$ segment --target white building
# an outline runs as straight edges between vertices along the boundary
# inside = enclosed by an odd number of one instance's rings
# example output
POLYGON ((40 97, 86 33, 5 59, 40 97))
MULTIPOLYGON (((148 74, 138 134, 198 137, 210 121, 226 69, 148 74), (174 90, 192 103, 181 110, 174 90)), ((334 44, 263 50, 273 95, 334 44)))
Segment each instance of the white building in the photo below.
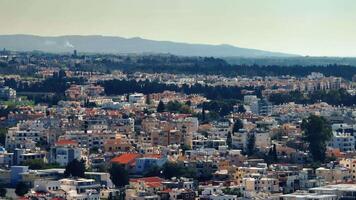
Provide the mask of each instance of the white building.
POLYGON ((260 177, 260 175, 258 175, 250 174, 256 176, 254 177, 246 177, 242 179, 242 185, 245 190, 245 191, 254 192, 258 192, 275 193, 280 192, 279 189, 279 183, 278 179, 274 178, 260 177))
POLYGON ((230 195, 224 194, 222 190, 222 186, 220 185, 216 185, 218 186, 200 186, 200 188, 202 191, 200 198, 206 199, 217 200, 237 200, 237 196, 235 195, 230 195))
POLYGON ((58 191, 60 188, 60 182, 58 180, 40 179, 35 179, 33 185, 34 185, 33 190, 36 192, 51 192, 58 191))
POLYGON ((282 200, 338 200, 337 195, 331 195, 333 194, 327 195, 321 195, 317 194, 305 193, 297 192, 297 193, 281 195, 280 198, 282 200))
POLYGON ((238 132, 235 132, 232 136, 232 147, 238 149, 245 150, 247 146, 248 138, 248 133, 242 130, 238 132))
POLYGON ((8 87, 9 86, 4 86, 6 87, 1 87, 0 90, 0 98, 9 99, 15 99, 16 97, 16 90, 13 89, 8 87))
POLYGON ((354 184, 338 184, 334 185, 328 185, 315 188, 312 188, 308 191, 317 195, 335 195, 338 197, 334 199, 356 199, 356 185, 354 184))
POLYGON ((350 170, 352 180, 356 181, 356 159, 352 158, 345 158, 341 160, 340 161, 340 165, 341 165, 346 168, 350 170))
POLYGON ((340 151, 354 151, 355 149, 355 140, 354 136, 349 133, 341 132, 337 132, 333 131, 333 136, 329 144, 330 147, 340 149, 340 151))
POLYGON ((141 93, 133 93, 135 94, 130 94, 129 97, 128 101, 130 102, 128 103, 137 104, 144 104, 145 102, 145 95, 141 93))
POLYGON ((56 145, 52 147, 51 146, 50 155, 50 162, 53 163, 57 163, 61 166, 66 166, 67 164, 75 159, 78 160, 88 160, 87 155, 88 157, 88 153, 87 149, 79 147, 77 142, 70 140, 60 140, 54 144, 56 145))
POLYGON ((269 147, 271 146, 271 138, 269 134, 270 133, 264 132, 256 132, 258 133, 254 133, 255 137, 255 147, 261 150, 265 150, 269 147))
POLYGON ((258 99, 256 95, 245 95, 244 98, 244 104, 248 105, 252 105, 252 103, 258 101, 258 99))
POLYGON ((6 136, 5 145, 6 149, 13 149, 17 147, 24 148, 29 148, 25 145, 27 145, 32 142, 36 143, 42 140, 43 141, 47 141, 47 137, 43 123, 39 121, 24 121, 26 122, 21 122, 19 123, 14 127, 9 128, 7 133, 6 136))
POLYGON ((253 114, 259 115, 268 116, 272 114, 272 104, 266 99, 261 99, 263 100, 254 101, 251 106, 251 110, 253 114))
POLYGON ((208 135, 211 137, 216 138, 227 138, 228 132, 232 132, 230 124, 228 121, 223 121, 221 122, 217 122, 213 123, 213 127, 208 131, 208 135))
POLYGON ((61 179, 59 180, 60 184, 60 189, 61 189, 66 192, 66 199, 71 200, 99 200, 100 198, 100 192, 99 194, 100 188, 100 184, 96 183, 94 179, 87 179, 82 178, 78 179, 61 179))

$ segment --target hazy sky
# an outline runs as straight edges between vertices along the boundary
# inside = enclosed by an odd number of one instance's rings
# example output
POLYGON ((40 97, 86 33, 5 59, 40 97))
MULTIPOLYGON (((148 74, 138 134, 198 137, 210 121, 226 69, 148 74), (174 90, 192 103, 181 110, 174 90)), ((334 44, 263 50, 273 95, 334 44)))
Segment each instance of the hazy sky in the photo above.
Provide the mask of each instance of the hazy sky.
POLYGON ((177 41, 195 43, 218 44, 231 44, 236 46, 308 55, 329 56, 356 56, 356 0, 0 0, 0 34, 32 34, 48 36, 57 35, 107 35, 129 37, 141 37, 149 39, 177 41))

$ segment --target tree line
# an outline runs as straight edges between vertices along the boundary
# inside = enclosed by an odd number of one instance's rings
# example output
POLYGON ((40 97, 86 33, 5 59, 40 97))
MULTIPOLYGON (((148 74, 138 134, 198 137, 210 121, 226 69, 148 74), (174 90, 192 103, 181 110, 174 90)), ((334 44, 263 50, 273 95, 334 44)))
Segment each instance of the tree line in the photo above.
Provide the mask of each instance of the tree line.
MULTIPOLYGON (((65 66, 73 70, 88 71, 94 71, 109 72, 113 70, 121 70, 128 73, 138 72, 157 73, 192 74, 213 75, 222 75, 230 77, 237 76, 274 76, 289 75, 298 77, 302 77, 314 72, 320 72, 327 76, 333 76, 342 77, 346 79, 351 80, 354 74, 356 74, 356 68, 354 59, 320 58, 312 58, 304 57, 288 59, 276 58, 225 58, 225 59, 209 57, 192 57, 169 55, 85 55, 87 60, 80 63, 73 64, 69 63, 69 59, 68 55, 62 55, 36 54, 32 53, 32 57, 45 59, 53 66, 61 67, 65 66), (54 62, 54 60, 61 60, 61 63, 54 62), (319 62, 310 62, 310 59, 315 60, 319 62)), ((41 61, 30 61, 35 66, 29 66, 25 68, 16 67, 22 64, 15 61, 4 62, 0 61, 0 74, 19 74, 32 76, 36 70, 36 65, 41 66, 41 61)))
POLYGON ((325 102, 331 105, 338 105, 351 106, 355 105, 356 101, 356 95, 352 95, 348 93, 345 89, 339 89, 337 90, 333 90, 325 91, 327 90, 316 91, 308 93, 303 93, 299 91, 292 91, 288 93, 284 93, 272 94, 269 96, 269 100, 274 104, 282 104, 286 103, 293 102, 300 104, 312 104, 320 101, 325 102))
POLYGON ((158 83, 160 82, 144 80, 146 81, 126 80, 109 80, 98 83, 105 88, 105 93, 109 95, 119 95, 137 92, 144 93, 144 94, 159 93, 165 91, 170 91, 181 92, 189 95, 192 94, 201 94, 210 99, 243 99, 242 90, 246 89, 249 90, 255 90, 256 94, 260 92, 261 89, 257 87, 256 88, 252 87, 223 86, 211 86, 199 84, 189 85, 185 84, 181 86, 170 84, 158 83))
POLYGON ((83 84, 84 83, 83 79, 76 78, 60 77, 54 76, 49 78, 48 78, 41 81, 32 81, 34 82, 26 81, 18 81, 14 79, 5 79, 4 85, 10 87, 14 89, 18 92, 30 92, 49 93, 64 94, 64 91, 70 87, 71 83, 79 84, 83 84))
POLYGON ((356 67, 354 66, 339 64, 327 64, 315 65, 309 64, 291 65, 279 64, 281 65, 257 64, 230 64, 223 59, 210 57, 182 57, 170 55, 148 55, 144 56, 140 56, 136 58, 129 57, 122 57, 119 59, 111 59, 107 58, 96 62, 95 64, 107 70, 122 70, 127 73, 138 72, 136 71, 151 73, 164 73, 187 74, 219 75, 231 77, 234 76, 278 76, 287 75, 299 77, 303 77, 313 72, 320 72, 327 76, 333 76, 342 77, 346 79, 351 80, 354 74, 356 74, 356 67))

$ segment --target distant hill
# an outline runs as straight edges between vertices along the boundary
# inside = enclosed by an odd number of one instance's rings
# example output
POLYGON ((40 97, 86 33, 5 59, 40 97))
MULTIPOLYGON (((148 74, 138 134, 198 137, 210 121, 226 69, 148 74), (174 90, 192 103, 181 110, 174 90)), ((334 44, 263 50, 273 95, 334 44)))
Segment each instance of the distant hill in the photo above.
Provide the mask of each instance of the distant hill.
POLYGON ((259 65, 266 66, 270 65, 285 66, 318 66, 335 65, 356 66, 356 58, 354 57, 314 57, 304 56, 301 56, 297 57, 267 57, 252 58, 232 57, 224 57, 224 60, 233 65, 259 65))
POLYGON ((48 37, 29 35, 0 35, 0 49, 5 48, 9 50, 22 51, 31 51, 35 50, 47 52, 58 53, 72 52, 75 48, 78 52, 93 53, 155 53, 166 53, 183 56, 202 56, 225 57, 287 57, 296 56, 296 55, 274 52, 252 49, 242 48, 225 44, 220 45, 193 44, 165 41, 157 41, 144 39, 136 37, 134 38, 129 38, 106 36, 68 36, 48 37))

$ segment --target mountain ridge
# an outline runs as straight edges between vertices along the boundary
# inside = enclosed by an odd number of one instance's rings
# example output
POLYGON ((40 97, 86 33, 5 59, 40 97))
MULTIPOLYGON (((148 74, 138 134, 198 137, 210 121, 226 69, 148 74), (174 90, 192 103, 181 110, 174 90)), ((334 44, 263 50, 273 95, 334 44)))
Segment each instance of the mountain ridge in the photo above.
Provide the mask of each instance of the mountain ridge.
POLYGON ((166 41, 161 41, 146 39, 139 37, 126 38, 117 36, 87 35, 74 35, 52 36, 43 36, 23 34, 14 34, 10 35, 0 35, 0 48, 18 51, 32 51, 36 50, 53 53, 64 53, 71 52, 74 50, 87 53, 113 53, 117 54, 134 53, 167 53, 182 56, 201 56, 224 57, 234 56, 235 57, 294 57, 299 55, 276 52, 247 48, 243 48, 227 44, 214 45, 206 44, 200 44, 166 41))

